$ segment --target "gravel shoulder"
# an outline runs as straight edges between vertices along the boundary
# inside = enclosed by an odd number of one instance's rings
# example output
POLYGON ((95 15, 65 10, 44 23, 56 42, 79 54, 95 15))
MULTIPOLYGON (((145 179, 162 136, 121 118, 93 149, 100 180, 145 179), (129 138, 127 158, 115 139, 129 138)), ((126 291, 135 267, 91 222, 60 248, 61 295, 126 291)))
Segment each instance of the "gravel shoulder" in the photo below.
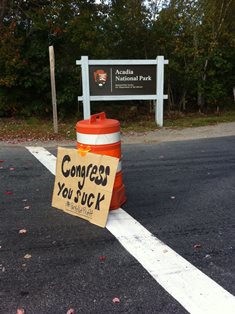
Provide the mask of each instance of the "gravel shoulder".
MULTIPOLYGON (((211 138, 229 136, 235 136, 235 122, 228 123, 223 123, 215 125, 209 126, 197 127, 178 129, 163 128, 153 131, 146 132, 142 133, 133 132, 123 133, 121 137, 122 139, 122 144, 131 144, 152 143, 156 143, 174 141, 179 141, 211 138)), ((74 146, 75 140, 53 141, 16 141, 12 140, 4 142, 5 141, 0 141, 0 147, 3 146, 42 146, 46 147, 51 146, 74 146)))
POLYGON ((222 123, 217 125, 189 128, 179 129, 175 129, 163 128, 158 130, 140 134, 136 133, 131 134, 127 134, 123 136, 122 141, 123 144, 146 143, 152 143, 161 142, 190 140, 199 139, 211 138, 229 136, 235 136, 235 122, 230 123, 222 123))

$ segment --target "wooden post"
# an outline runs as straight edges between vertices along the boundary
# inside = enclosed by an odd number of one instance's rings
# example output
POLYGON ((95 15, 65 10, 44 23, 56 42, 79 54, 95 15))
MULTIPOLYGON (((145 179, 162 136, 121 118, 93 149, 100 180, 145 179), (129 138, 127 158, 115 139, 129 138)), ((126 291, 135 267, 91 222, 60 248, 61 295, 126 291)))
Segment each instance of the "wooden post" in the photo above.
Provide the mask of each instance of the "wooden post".
POLYGON ((49 51, 50 69, 51 87, 52 99, 53 115, 53 119, 54 133, 58 133, 58 128, 57 109, 56 95, 55 76, 55 63, 54 48, 53 46, 49 46, 49 51))

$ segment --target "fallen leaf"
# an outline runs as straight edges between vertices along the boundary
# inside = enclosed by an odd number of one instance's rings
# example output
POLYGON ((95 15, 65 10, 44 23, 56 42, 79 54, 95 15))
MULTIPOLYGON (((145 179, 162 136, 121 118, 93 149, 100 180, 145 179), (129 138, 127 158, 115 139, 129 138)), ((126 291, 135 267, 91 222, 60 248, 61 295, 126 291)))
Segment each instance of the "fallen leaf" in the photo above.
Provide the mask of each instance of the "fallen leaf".
POLYGON ((11 191, 5 191, 4 194, 7 195, 12 195, 14 193, 11 191))
POLYGON ((171 196, 171 199, 175 199, 175 196, 171 196))
POLYGON ((66 314, 75 314, 75 310, 72 308, 68 310, 66 314))
POLYGON ((27 199, 23 199, 22 202, 27 202, 27 199))
POLYGON ((165 249, 164 248, 163 253, 167 253, 168 251, 169 250, 165 249))
POLYGON ((116 297, 114 298, 113 299, 113 303, 118 304, 116 303, 120 303, 120 299, 116 297))
POLYGON ((8 169, 11 171, 14 171, 16 169, 12 167, 8 169))
POLYGON ((24 209, 29 209, 31 207, 29 206, 25 206, 24 209))
POLYGON ((0 160, 0 163, 2 163, 6 160, 0 160))
POLYGON ((106 256, 100 256, 99 259, 101 261, 105 261, 106 260, 106 256))
POLYGON ((16 314, 26 314, 25 310, 22 308, 18 308, 16 314))
POLYGON ((26 234, 27 232, 27 230, 25 229, 20 229, 19 232, 19 234, 26 234))
POLYGON ((5 168, 1 166, 0 169, 4 169, 5 168))
POLYGON ((194 248, 201 248, 201 244, 196 244, 195 243, 194 248))
POLYGON ((32 256, 29 254, 27 254, 23 257, 26 259, 30 259, 32 256))

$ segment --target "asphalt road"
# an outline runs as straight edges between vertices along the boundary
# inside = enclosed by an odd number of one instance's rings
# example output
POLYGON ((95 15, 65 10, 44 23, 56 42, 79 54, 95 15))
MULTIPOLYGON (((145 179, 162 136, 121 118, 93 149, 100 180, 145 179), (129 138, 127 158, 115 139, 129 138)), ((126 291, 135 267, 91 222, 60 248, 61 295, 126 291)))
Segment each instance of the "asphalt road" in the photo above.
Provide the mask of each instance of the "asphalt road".
MULTIPOLYGON (((133 256, 128 253, 107 229, 103 229, 51 207, 51 202, 54 179, 53 175, 22 146, 2 146, 0 150, 0 314, 15 313, 18 307, 26 308, 26 313, 63 314, 72 307, 79 313, 187 313, 183 306, 161 287, 158 283, 133 256), (113 303, 113 297, 119 297, 120 303, 113 303), (21 229, 26 229, 26 233, 18 234, 21 229)), ((235 295, 235 210, 235 136, 211 139, 151 144, 123 145, 123 171, 128 201, 122 208, 154 235, 232 294, 235 295)), ((46 148, 56 156, 56 149, 52 147, 46 148)))

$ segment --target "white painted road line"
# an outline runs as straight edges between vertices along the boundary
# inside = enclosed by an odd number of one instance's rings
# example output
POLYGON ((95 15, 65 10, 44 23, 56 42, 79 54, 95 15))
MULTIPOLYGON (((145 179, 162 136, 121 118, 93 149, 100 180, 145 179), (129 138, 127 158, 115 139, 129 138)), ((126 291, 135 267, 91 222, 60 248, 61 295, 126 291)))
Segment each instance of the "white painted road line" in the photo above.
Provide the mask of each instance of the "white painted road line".
MULTIPOLYGON (((160 285, 180 303, 188 312, 198 314, 217 314, 215 313, 231 314, 235 313, 235 297, 195 267, 169 247, 154 236, 138 222, 121 208, 110 212, 106 228, 110 231, 130 254, 135 257, 138 261, 160 285)), ((56 158, 42 147, 28 147, 26 148, 48 169, 55 175, 56 158)))
POLYGON ((165 290, 169 293, 187 310, 191 313, 202 313, 206 314, 227 313, 235 313, 235 297, 224 289, 214 281, 203 273, 174 251, 154 236, 130 215, 120 208, 119 210, 111 211, 109 217, 106 227, 118 240, 126 249, 132 255, 136 258, 139 262, 165 290))
POLYGON ((42 147, 37 147, 29 146, 25 148, 27 149, 45 166, 54 176, 56 172, 56 157, 44 148, 42 147))

